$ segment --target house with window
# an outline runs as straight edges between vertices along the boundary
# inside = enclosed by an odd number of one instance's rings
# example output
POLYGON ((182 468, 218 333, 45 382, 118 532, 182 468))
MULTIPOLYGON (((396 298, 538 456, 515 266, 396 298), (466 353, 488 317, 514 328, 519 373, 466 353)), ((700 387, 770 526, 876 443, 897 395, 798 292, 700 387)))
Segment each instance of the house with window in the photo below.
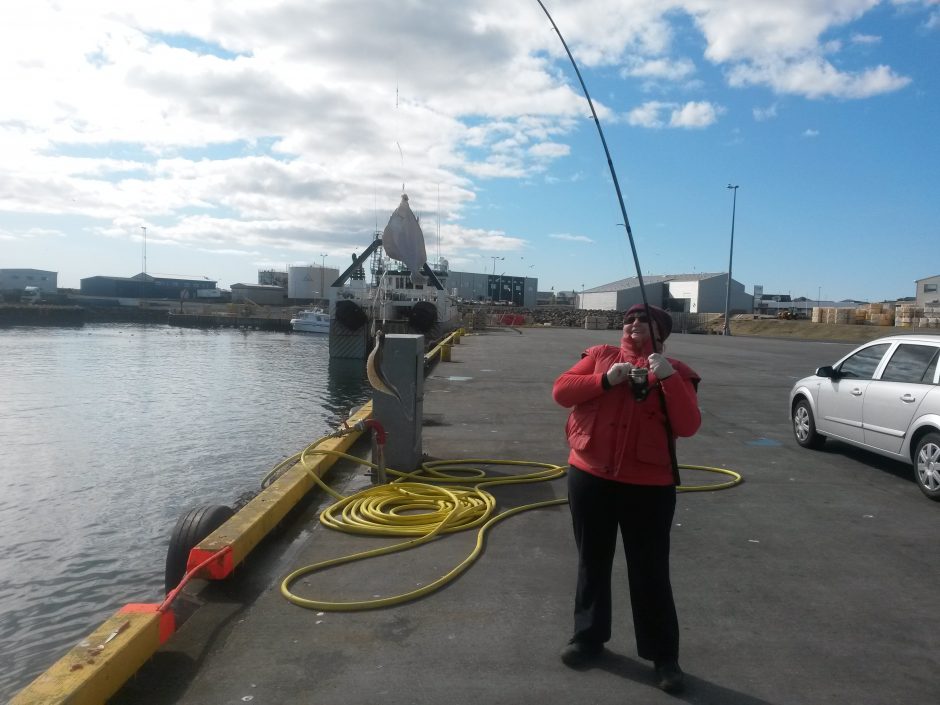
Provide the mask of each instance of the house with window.
POLYGON ((916 306, 920 307, 940 305, 940 275, 934 275, 934 276, 916 280, 916 306))

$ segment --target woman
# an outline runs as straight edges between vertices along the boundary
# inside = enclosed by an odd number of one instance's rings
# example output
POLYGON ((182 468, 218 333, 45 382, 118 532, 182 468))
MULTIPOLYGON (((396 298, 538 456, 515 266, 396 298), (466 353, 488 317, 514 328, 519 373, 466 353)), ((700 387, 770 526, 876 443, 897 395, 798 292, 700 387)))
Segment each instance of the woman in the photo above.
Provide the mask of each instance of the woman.
POLYGON ((561 655, 564 664, 582 668, 599 657, 611 635, 611 570, 619 527, 625 551, 638 656, 654 662, 659 687, 668 692, 680 692, 684 677, 678 663, 679 629, 669 576, 669 544, 678 480, 674 448, 675 436, 692 436, 702 423, 695 392, 700 378, 689 366, 663 355, 663 344, 673 328, 669 313, 654 306, 635 305, 625 314, 620 348, 602 344, 585 350, 580 361, 556 380, 552 395, 558 404, 573 408, 565 428, 569 444, 569 503, 579 558, 574 633, 561 655))

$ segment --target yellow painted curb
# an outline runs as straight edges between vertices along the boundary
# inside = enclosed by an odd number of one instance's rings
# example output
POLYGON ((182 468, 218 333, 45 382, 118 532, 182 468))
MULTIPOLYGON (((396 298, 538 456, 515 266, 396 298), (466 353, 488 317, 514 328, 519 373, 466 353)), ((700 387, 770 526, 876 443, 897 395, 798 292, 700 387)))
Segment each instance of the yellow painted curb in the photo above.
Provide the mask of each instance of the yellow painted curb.
MULTIPOLYGON (((123 607, 13 698, 8 705, 101 705, 124 685, 175 631, 173 611, 167 608, 162 614, 157 604, 130 604, 123 607)), ((303 465, 295 464, 189 553, 187 572, 227 546, 232 548, 201 571, 198 577, 218 579, 226 577, 302 498, 316 483, 303 465)), ((318 448, 346 452, 361 435, 360 431, 321 443, 318 448)), ((311 464, 311 471, 321 477, 338 459, 332 455, 317 455, 311 464)), ((373 404, 369 400, 348 422, 349 426, 371 417, 373 404)))
POLYGON ((123 685, 153 654, 174 630, 172 611, 160 613, 155 605, 127 605, 101 624, 95 631, 10 700, 10 705, 100 705, 117 692, 123 685))
MULTIPOLYGON (((190 553, 187 565, 188 572, 227 546, 231 546, 231 551, 202 570, 196 577, 211 579, 224 579, 284 517, 316 483, 306 469, 298 463, 292 467, 194 548, 190 553)), ((319 445, 318 449, 346 452, 362 434, 357 432, 338 438, 326 440, 319 445)), ((334 455, 317 455, 310 469, 320 478, 337 461, 334 455)), ((347 423, 351 426, 361 420, 368 419, 372 413, 372 402, 368 401, 347 423)))

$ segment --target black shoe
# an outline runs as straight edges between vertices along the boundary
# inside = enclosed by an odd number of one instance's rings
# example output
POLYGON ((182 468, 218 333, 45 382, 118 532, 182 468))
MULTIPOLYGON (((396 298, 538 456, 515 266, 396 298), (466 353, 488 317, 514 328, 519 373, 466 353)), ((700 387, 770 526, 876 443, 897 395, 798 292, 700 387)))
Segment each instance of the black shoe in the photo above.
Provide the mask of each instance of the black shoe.
POLYGON ((602 644, 594 642, 572 641, 562 650, 560 656, 564 664, 573 668, 583 668, 598 660, 603 652, 604 648, 602 644))
POLYGON ((655 662, 655 670, 658 687, 665 692, 673 694, 682 692, 684 685, 684 675, 677 661, 671 661, 655 662))

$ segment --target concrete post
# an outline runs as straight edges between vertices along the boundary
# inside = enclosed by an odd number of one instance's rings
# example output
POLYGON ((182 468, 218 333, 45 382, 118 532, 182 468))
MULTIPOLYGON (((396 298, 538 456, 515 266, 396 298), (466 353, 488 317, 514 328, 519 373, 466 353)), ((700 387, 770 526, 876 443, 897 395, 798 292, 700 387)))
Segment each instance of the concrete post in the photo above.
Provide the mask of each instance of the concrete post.
POLYGON ((385 338, 381 373, 398 391, 401 396, 401 403, 393 396, 377 391, 373 391, 373 412, 375 417, 383 426, 387 433, 385 460, 388 468, 408 472, 419 468, 422 455, 422 436, 424 361, 424 339, 423 335, 401 334, 387 334, 385 338))

